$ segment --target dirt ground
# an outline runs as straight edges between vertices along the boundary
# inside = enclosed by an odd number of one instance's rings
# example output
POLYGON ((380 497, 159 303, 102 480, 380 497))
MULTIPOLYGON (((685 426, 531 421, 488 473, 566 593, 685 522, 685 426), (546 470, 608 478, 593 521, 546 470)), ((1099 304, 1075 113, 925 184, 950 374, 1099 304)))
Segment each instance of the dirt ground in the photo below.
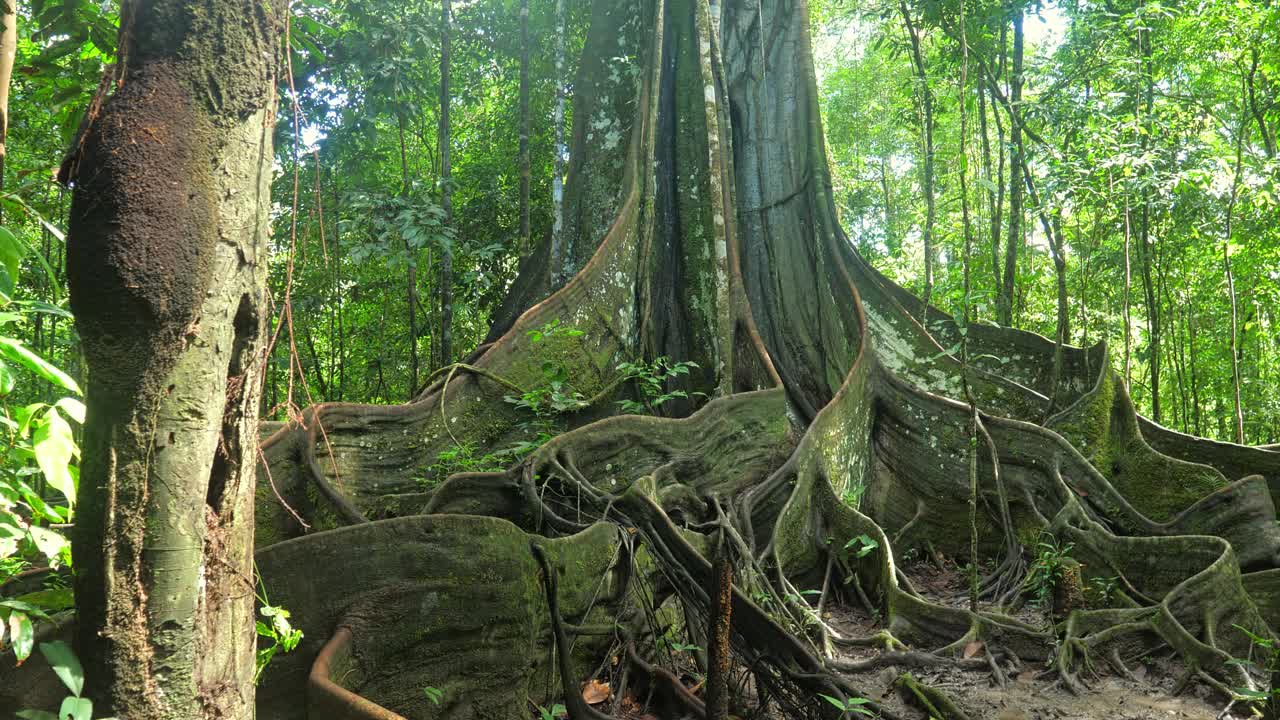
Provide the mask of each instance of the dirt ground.
MULTIPOLYGON (((1103 674, 1089 681, 1089 692, 1076 695, 1059 686, 1043 664, 1025 665, 1002 688, 990 672, 947 667, 927 668, 905 668, 887 667, 861 679, 871 698, 888 709, 907 718, 926 718, 919 708, 907 705, 894 683, 904 669, 909 671, 921 682, 945 692, 974 720, 1228 720, 1239 720, 1250 717, 1243 709, 1224 715, 1228 700, 1201 684, 1191 684, 1177 697, 1171 694, 1182 670, 1181 665, 1156 656, 1132 667, 1133 678, 1103 674)), ((914 587, 931 600, 964 605, 964 578, 953 567, 942 571, 932 564, 922 563, 904 568, 914 587)), ((867 637, 882 629, 878 621, 860 609, 837 605, 824 612, 824 620, 844 637, 867 637)), ((1042 610, 1025 606, 1014 615, 1025 622, 1043 622, 1042 610)), ((864 659, 880 652, 876 649, 847 648, 841 651, 850 660, 864 659)))

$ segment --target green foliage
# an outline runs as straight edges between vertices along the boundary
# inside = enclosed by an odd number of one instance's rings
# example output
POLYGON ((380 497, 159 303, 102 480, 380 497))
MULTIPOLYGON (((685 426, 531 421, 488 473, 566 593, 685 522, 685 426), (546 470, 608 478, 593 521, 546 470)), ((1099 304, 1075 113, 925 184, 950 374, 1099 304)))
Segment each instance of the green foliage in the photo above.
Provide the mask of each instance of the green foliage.
POLYGON ((548 708, 540 705, 536 707, 539 713, 539 720, 555 720, 566 717, 568 714, 567 709, 563 704, 557 703, 548 708))
MULTIPOLYGON (((549 419, 561 414, 585 408, 588 404, 582 394, 571 385, 567 366, 561 361, 549 358, 541 364, 541 383, 517 396, 507 395, 505 400, 515 406, 529 411, 541 419, 549 419)), ((583 336, 583 331, 569 326, 561 325, 559 320, 553 320, 541 328, 528 331, 527 335, 534 346, 553 338, 573 338, 583 336)))
POLYGON ((851 539, 844 546, 845 550, 852 553, 856 558, 861 558, 866 556, 879 547, 878 542, 864 533, 851 539))
POLYGON ((841 499, 846 506, 856 509, 860 507, 861 500, 866 490, 866 485, 861 483, 856 483, 850 487, 842 494, 841 499))
POLYGON ((838 709, 842 713, 841 718, 849 718, 856 714, 870 717, 874 717, 874 713, 864 706, 870 703, 869 699, 855 697, 844 700, 831 696, 823 694, 818 694, 821 698, 838 709))
POLYGON ((443 698, 444 692, 440 689, 432 686, 428 686, 423 689, 425 697, 435 705, 439 705, 443 698))
POLYGON ((262 618, 255 621, 256 636, 260 638, 256 655, 256 663, 254 679, 256 684, 260 678, 262 673, 278 652, 291 653, 303 638, 303 632, 293 627, 289 621, 290 615, 289 611, 282 607, 272 605, 268 598, 265 586, 259 576, 259 592, 256 597, 258 606, 258 613, 262 618), (263 638, 270 643, 264 645, 263 638))
MULTIPOLYGON (((965 3, 966 19, 956 4, 913 4, 933 107, 936 180, 934 303, 953 316, 964 308, 964 242, 960 173, 966 173, 972 249, 970 298, 976 322, 995 323, 1010 234, 1020 237, 1013 273, 1012 325, 1053 338, 1058 322, 1055 252, 1046 238, 1042 219, 1059 223, 1068 299, 1069 343, 1085 347, 1106 339, 1116 368, 1123 371, 1127 344, 1130 348, 1129 389, 1140 413, 1155 415, 1153 377, 1159 369, 1160 423, 1183 431, 1226 440, 1234 439, 1231 300, 1225 276, 1224 251, 1230 258, 1240 313, 1236 341, 1245 441, 1265 444, 1280 441, 1280 398, 1270 390, 1280 383, 1280 162, 1275 141, 1280 128, 1280 45, 1274 41, 1280 13, 1275 3, 1217 2, 1185 7, 1153 2, 1108 6, 1086 3, 990 3, 965 3), (1012 16, 1026 12, 1025 92, 1017 112, 1027 130, 1024 147, 1039 203, 1026 196, 1019 229, 1011 221, 1010 190, 1025 183, 1010 171, 1012 113, 989 91, 978 94, 984 72, 994 69, 1007 96, 1012 68, 1012 16), (968 85, 960 89, 960 22, 965 22, 969 61, 968 85), (967 156, 960 154, 962 101, 967 112, 967 156), (1149 42, 1145 57, 1133 39, 1141 35, 1149 42)), ((920 91, 898 5, 884 0, 823 0, 814 5, 814 46, 835 201, 848 234, 877 269, 918 292, 923 287, 926 205, 921 185, 924 160, 920 91)), ((1008 357, 974 356, 975 364, 1001 373, 1018 365, 1008 357)), ((957 352, 956 332, 936 335, 949 354, 957 352)))
POLYGON ((93 706, 90 700, 81 696, 84 685, 84 673, 80 661, 71 647, 60 641, 41 643, 40 651, 69 693, 63 700, 57 714, 39 710, 22 710, 15 715, 23 720, 93 720, 93 706))
POLYGON ((622 375, 623 380, 632 382, 642 401, 624 400, 617 402, 622 412, 632 414, 653 413, 664 404, 677 398, 689 398, 689 393, 682 390, 666 390, 668 382, 683 376, 688 376, 691 368, 699 367, 696 362, 689 361, 673 362, 667 356, 660 356, 650 363, 642 361, 622 363, 616 367, 622 375))
POLYGON ((1074 544, 1059 545, 1055 537, 1046 532, 1042 534, 1041 538, 1037 545, 1035 557, 1031 563, 1023 585, 1024 590, 1030 592, 1036 605, 1045 608, 1051 607, 1053 600, 1053 593, 1065 576, 1065 568, 1074 544))
POLYGON ((469 472, 500 472, 509 463, 505 460, 511 456, 507 450, 477 456, 477 444, 472 441, 464 441, 437 454, 437 460, 428 469, 427 477, 418 479, 424 489, 430 489, 454 473, 469 472))
POLYGON ((1091 605, 1098 607, 1107 607, 1111 604, 1118 589, 1118 577, 1093 577, 1086 588, 1091 605))
MULTIPOLYGON (((1269 682, 1280 669, 1280 645, 1274 638, 1261 636, 1239 625, 1232 626, 1245 634, 1251 640, 1251 649, 1260 650, 1261 662, 1244 659, 1231 659, 1228 664, 1239 665, 1250 671, 1262 674, 1269 682)), ((1252 704, 1261 705, 1270 702, 1280 701, 1280 688, 1267 687, 1260 690, 1245 688, 1234 689, 1235 699, 1252 704)))

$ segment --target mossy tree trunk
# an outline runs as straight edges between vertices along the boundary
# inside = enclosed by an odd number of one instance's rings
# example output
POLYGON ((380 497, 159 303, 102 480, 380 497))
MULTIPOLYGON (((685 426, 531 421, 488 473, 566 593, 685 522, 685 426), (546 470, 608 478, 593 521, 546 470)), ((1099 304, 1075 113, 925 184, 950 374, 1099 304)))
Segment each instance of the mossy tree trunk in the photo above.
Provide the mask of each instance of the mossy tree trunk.
POLYGON ((123 7, 118 88, 86 136, 71 209, 68 257, 70 292, 90 376, 78 517, 72 546, 76 560, 77 640, 96 714, 127 718, 249 718, 253 716, 254 634, 253 525, 258 398, 261 382, 269 197, 279 37, 285 20, 283 4, 272 0, 138 0, 123 7))

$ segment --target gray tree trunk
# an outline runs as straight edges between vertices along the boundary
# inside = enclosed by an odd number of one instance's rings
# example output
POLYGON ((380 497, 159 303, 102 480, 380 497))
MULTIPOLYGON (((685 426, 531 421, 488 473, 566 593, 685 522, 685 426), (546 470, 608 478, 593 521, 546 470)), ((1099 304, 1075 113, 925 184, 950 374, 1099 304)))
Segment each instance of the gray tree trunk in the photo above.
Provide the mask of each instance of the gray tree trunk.
POLYGON ((253 527, 258 401, 264 365, 262 347, 276 71, 284 4, 254 0, 155 0, 124 5, 122 21, 122 82, 85 137, 70 219, 68 270, 71 297, 89 373, 79 512, 74 535, 79 649, 97 716, 158 719, 249 718, 253 715, 254 640, 253 527))

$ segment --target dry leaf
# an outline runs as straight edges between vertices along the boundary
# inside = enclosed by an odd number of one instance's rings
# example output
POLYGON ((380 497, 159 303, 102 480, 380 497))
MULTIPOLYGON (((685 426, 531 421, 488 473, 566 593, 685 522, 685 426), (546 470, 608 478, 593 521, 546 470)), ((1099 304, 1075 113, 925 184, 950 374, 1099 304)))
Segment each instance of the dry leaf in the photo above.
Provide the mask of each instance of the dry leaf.
POLYGON ((984 646, 982 642, 978 641, 972 641, 967 643, 963 650, 963 658, 968 659, 972 658, 982 651, 984 646))
POLYGON ((584 702, 592 705, 602 703, 609 699, 611 693, 609 684, 601 682, 597 680, 591 680, 583 686, 582 695, 584 702))
POLYGON ((1015 677, 1018 682, 1033 682, 1037 674, 1033 671, 1025 671, 1020 673, 1015 677))

